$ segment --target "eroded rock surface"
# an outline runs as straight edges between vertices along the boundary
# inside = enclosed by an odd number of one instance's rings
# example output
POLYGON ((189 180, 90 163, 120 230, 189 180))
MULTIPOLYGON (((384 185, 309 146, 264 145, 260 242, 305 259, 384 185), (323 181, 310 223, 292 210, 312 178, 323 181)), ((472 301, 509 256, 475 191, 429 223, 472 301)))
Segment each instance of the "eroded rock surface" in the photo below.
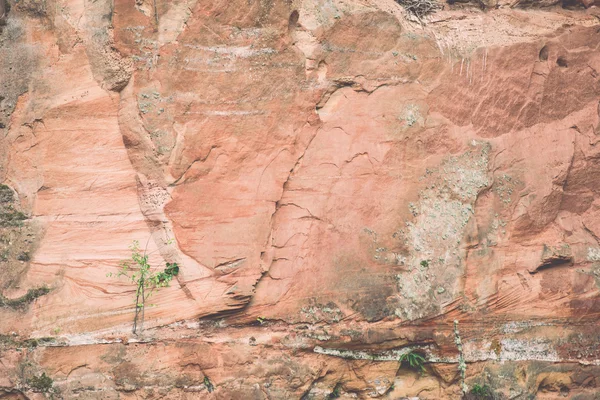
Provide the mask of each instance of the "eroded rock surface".
POLYGON ((0 398, 130 399, 271 399, 384 398, 459 399, 467 387, 467 398, 592 399, 600 390, 598 319, 600 315, 600 146, 600 27, 594 3, 520 2, 481 2, 447 5, 419 22, 393 0, 201 1, 192 0, 0 1, 0 388, 0 398), (178 277, 155 294, 145 311, 145 331, 131 335, 136 286, 114 277, 135 239, 148 251, 152 265, 175 261, 181 267, 178 277), (424 373, 402 361, 411 352, 425 357, 424 373))

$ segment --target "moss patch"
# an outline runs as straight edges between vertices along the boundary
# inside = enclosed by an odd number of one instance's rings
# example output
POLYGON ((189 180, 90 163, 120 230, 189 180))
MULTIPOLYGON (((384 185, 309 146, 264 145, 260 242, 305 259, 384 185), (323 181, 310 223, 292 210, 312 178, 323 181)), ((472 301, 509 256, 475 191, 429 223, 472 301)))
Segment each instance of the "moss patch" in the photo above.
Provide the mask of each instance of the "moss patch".
POLYGON ((28 219, 27 215, 15 208, 15 196, 13 190, 5 184, 0 184, 0 227, 21 226, 24 220, 28 219))
MULTIPOLYGON (((0 277, 0 306, 16 305, 1 296, 2 291, 17 286, 23 275, 27 270, 38 243, 41 232, 41 225, 36 221, 30 219, 20 207, 19 199, 16 192, 6 184, 0 184, 0 269, 2 273, 0 277)), ((39 289, 27 295, 23 300, 27 301, 30 296, 39 293, 39 289)))
POLYGON ((11 211, 0 212, 0 226, 4 227, 15 226, 20 226, 28 217, 23 213, 19 211, 13 210, 9 210, 11 211))
POLYGON ((51 390, 54 382, 50 377, 45 374, 47 373, 43 373, 38 376, 34 376, 28 379, 28 383, 30 387, 36 391, 43 392, 47 392, 51 390))
POLYGON ((8 186, 4 184, 0 184, 0 203, 12 203, 14 200, 14 194, 12 190, 8 186))
POLYGON ((22 340, 17 336, 7 335, 0 335, 0 348, 8 348, 17 349, 26 348, 31 349, 51 343, 56 343, 56 338, 51 337, 33 338, 26 339, 22 340))
POLYGON ((50 289, 46 287, 38 287, 40 288, 29 289, 26 294, 22 296, 15 299, 9 299, 4 296, 0 294, 0 307, 6 307, 16 309, 22 309, 24 308, 38 298, 49 293, 50 289))

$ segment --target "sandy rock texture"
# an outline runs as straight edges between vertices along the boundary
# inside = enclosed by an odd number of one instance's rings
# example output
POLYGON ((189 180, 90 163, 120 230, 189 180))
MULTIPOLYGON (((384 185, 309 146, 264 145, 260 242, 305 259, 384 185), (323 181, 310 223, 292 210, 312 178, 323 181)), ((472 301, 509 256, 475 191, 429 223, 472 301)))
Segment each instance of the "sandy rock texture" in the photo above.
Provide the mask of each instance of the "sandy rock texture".
POLYGON ((438 11, 419 20, 393 0, 0 0, 0 399, 557 399, 596 399, 600 390, 600 45, 600 15, 593 2, 491 1, 441 3, 438 11), (136 286, 115 276, 135 239, 148 251, 151 265, 177 262, 181 271, 169 286, 155 292, 145 310, 144 331, 131 334, 136 286), (423 368, 409 366, 410 353, 424 357, 423 368))

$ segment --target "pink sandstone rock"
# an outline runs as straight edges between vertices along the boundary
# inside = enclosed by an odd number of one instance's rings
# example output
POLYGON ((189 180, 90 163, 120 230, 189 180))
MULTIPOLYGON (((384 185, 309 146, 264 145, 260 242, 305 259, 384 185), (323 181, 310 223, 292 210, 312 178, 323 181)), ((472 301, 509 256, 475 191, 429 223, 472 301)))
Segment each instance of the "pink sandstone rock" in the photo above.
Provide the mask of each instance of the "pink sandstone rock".
POLYGON ((553 2, 505 2, 441 5, 439 11, 419 21, 393 0, 211 1, 0 1, 0 326, 0 399, 179 399, 478 398, 467 390, 479 386, 499 398, 593 398, 599 387, 598 319, 600 315, 600 180, 598 138, 600 130, 600 32, 595 7, 553 2), (143 329, 131 334, 136 285, 115 276, 134 239, 145 249, 153 266, 176 262, 181 270, 169 287, 161 288, 147 301, 143 329), (411 351, 425 358, 424 372, 400 360, 411 351))

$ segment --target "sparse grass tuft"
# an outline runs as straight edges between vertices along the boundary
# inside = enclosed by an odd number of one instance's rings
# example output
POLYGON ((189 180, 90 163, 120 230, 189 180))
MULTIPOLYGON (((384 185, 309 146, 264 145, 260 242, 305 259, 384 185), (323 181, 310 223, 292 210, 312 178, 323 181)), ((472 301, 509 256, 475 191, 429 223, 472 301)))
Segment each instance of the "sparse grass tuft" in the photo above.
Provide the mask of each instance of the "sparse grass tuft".
POLYGON ((437 1, 433 0, 396 0, 398 4, 402 5, 407 11, 415 16, 420 20, 425 16, 434 12, 442 7, 437 1))

